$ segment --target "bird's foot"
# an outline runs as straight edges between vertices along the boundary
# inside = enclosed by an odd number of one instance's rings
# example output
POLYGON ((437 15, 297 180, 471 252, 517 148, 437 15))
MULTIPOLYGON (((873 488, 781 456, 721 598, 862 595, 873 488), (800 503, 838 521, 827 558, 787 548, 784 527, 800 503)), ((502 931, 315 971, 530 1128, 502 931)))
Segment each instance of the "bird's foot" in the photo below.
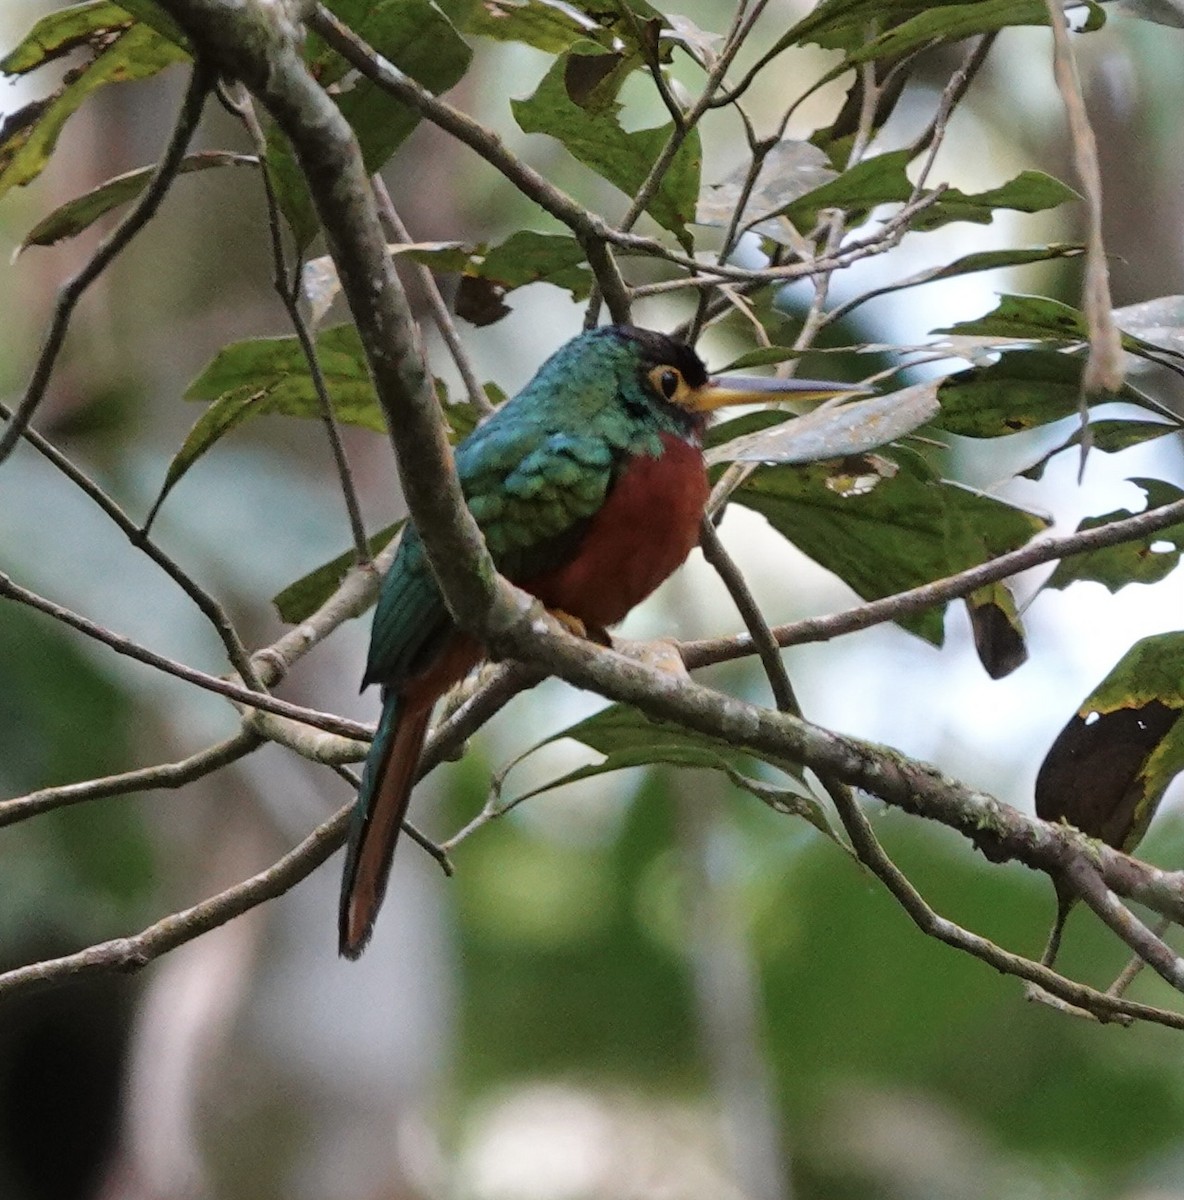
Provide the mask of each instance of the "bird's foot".
POLYGON ((550 615, 577 637, 593 642, 612 649, 613 643, 611 637, 605 629, 601 627, 587 624, 578 618, 562 610, 556 609, 548 609, 550 615))

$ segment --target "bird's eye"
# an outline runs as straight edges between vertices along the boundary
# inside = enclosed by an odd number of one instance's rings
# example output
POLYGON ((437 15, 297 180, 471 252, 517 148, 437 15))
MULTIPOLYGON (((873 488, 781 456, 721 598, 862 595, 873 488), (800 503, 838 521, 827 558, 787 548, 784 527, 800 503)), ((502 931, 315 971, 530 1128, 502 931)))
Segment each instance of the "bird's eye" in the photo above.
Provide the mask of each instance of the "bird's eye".
POLYGON ((669 368, 661 371, 657 381, 660 390, 666 399, 672 399, 677 391, 681 378, 678 372, 669 368))

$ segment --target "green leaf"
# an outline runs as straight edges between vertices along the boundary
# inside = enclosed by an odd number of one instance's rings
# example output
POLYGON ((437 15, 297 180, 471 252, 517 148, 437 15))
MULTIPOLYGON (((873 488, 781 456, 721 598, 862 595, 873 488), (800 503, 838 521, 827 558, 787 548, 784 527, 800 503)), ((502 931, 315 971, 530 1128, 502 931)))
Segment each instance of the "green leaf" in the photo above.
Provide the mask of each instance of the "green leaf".
POLYGON ((1002 355, 997 362, 954 374, 941 383, 938 394, 941 410, 940 425, 950 433, 979 438, 1010 435, 1070 416, 1079 411, 1083 359, 1062 353, 1040 350, 1017 350, 1002 355))
MULTIPOLYGON (((1115 453, 1180 430, 1179 423, 1164 421, 1145 421, 1133 419, 1099 419, 1088 422, 1089 450, 1107 453, 1115 453)), ((1071 434, 1059 444, 1045 451, 1030 465, 1017 473, 1024 478, 1040 480, 1050 460, 1065 450, 1080 446, 1083 430, 1078 421, 1071 434)))
MULTIPOLYGON (((907 0, 823 0, 779 39, 761 61, 765 63, 792 45, 812 44, 849 52, 840 70, 858 62, 899 56, 931 42, 954 42, 975 34, 995 31, 1014 25, 1048 25, 1048 12, 1043 0, 973 0, 938 6, 907 0)), ((1087 0, 1089 19, 1085 29, 1098 28, 1105 20, 1099 5, 1087 0)))
POLYGON ((854 222, 879 204, 907 201, 914 191, 904 171, 913 156, 912 150, 904 149, 881 154, 864 160, 838 176, 776 210, 776 215, 783 215, 800 231, 809 231, 816 224, 820 210, 831 208, 842 209, 854 222))
POLYGON ((1135 644, 1083 703, 1055 740, 1040 769, 1036 785, 1036 810, 1042 820, 1065 820, 1087 834, 1129 853, 1135 848, 1145 832, 1170 782, 1184 767, 1184 692, 1184 633, 1172 632, 1146 638, 1135 644))
MULTIPOLYGON (((97 187, 63 204, 37 223, 20 244, 18 252, 34 245, 47 246, 80 233, 111 210, 136 198, 144 190, 156 167, 147 167, 131 171, 108 180, 97 187)), ((184 157, 179 166, 179 173, 188 173, 223 166, 259 166, 255 156, 222 151, 204 151, 184 157)))
MULTIPOLYGON (((212 445, 246 420, 263 415, 280 413, 292 416, 321 418, 320 406, 307 363, 297 337, 246 340, 224 348, 189 387, 185 399, 210 402, 170 464, 161 491, 153 507, 152 517, 175 484, 212 445)), ((385 423, 375 395, 356 328, 347 324, 326 330, 316 338, 318 358, 338 420, 376 431, 385 431, 385 423)))
MULTIPOLYGON (((1173 571, 1178 564, 1184 543, 1184 522, 1137 540, 1095 550, 1061 560, 1044 586, 1062 589, 1079 580, 1096 581, 1115 592, 1130 583, 1150 584, 1160 581, 1173 571)), ((1136 477, 1130 481, 1145 493, 1147 500, 1145 509, 1157 508, 1184 498, 1184 491, 1166 481, 1136 477)), ((1125 509, 1082 520, 1077 531, 1103 526, 1133 516, 1130 510, 1125 509)))
MULTIPOLYGON (((428 0, 338 0, 330 6, 339 18, 395 66, 437 95, 448 90, 465 75, 473 52, 440 7, 428 0)), ((418 124, 418 114, 363 77, 334 97, 355 132, 368 173, 379 170, 418 124)), ((314 239, 319 227, 304 182, 286 141, 274 129, 268 139, 268 162, 284 214, 301 251, 314 239)), ((316 37, 309 37, 309 69, 324 87, 343 79, 348 69, 344 60, 316 37)))
POLYGON ((1026 170, 1010 181, 994 189, 968 195, 955 188, 947 189, 935 204, 921 212, 909 226, 912 231, 927 231, 957 221, 990 225, 996 210, 1002 209, 1033 213, 1049 210, 1069 200, 1080 199, 1080 195, 1062 182, 1040 171, 1026 170))
POLYGON ((126 9, 108 0, 91 0, 91 2, 69 6, 50 13, 38 20, 16 47, 0 59, 0 73, 11 75, 24 74, 77 49, 88 46, 97 53, 115 32, 126 29, 132 25, 133 17, 126 9))
POLYGON ((583 300, 590 293, 593 277, 586 265, 586 257, 582 246, 571 236, 544 233, 520 229, 504 242, 485 251, 481 260, 467 268, 466 273, 475 274, 495 282, 507 291, 538 282, 546 282, 569 291, 575 300, 583 300))
MULTIPOLYGON (((518 757, 502 773, 502 777, 521 761, 542 747, 564 739, 576 740, 605 756, 600 763, 583 766, 519 795, 503 805, 502 812, 538 795, 574 782, 633 767, 661 765, 712 770, 724 773, 733 783, 782 813, 801 816, 826 836, 842 846, 823 808, 803 783, 801 766, 788 761, 737 750, 730 742, 693 732, 672 724, 654 721, 627 705, 614 705, 540 742, 518 757), (790 775, 795 782, 789 787, 774 785, 754 778, 741 769, 746 760, 756 756, 790 775)), ((495 786, 502 787, 500 777, 495 786)))
MULTIPOLYGON (((838 575, 864 600, 876 599, 951 575, 1018 547, 1048 526, 1048 520, 934 476, 912 455, 902 455, 898 462, 873 455, 804 467, 774 467, 758 470, 733 495, 734 500, 764 515, 779 533, 819 564, 838 575)), ((942 609, 900 620, 900 625, 940 646, 943 635, 942 609)))
MULTIPOLYGON (((933 41, 952 42, 1014 26, 1049 24, 1048 10, 1043 0, 969 0, 963 3, 940 6, 925 6, 922 11, 852 50, 847 57, 848 65, 881 58, 895 58, 923 47, 933 41)), ((1091 31, 1101 27, 1105 20, 1104 11, 1092 0, 1084 0, 1089 16, 1083 30, 1091 31)))
MULTIPOLYGON (((289 624, 298 624, 308 618, 328 600, 357 559, 354 550, 350 549, 295 581, 273 597, 272 602, 281 620, 289 624)), ((377 555, 406 524, 404 518, 383 529, 367 540, 371 555, 377 555)))
POLYGON ((186 59, 185 52, 144 24, 134 24, 114 34, 112 41, 104 39, 91 61, 67 75, 67 81, 50 97, 12 115, 0 129, 0 196, 13 187, 26 185, 43 170, 53 152, 62 129, 69 118, 92 93, 107 84, 127 82, 152 76, 168 66, 186 59))
MULTIPOLYGON (((630 196, 636 195, 674 130, 672 124, 629 132, 623 131, 617 118, 620 106, 615 99, 602 110, 593 112, 572 100, 564 80, 569 55, 557 60, 530 98, 510 102, 515 118, 525 133, 545 133, 558 139, 575 158, 630 196)), ((694 130, 678 149, 647 207, 649 214, 689 249, 691 244, 687 223, 693 220, 698 195, 701 154, 698 132, 694 130)), ((588 49, 594 53, 598 47, 588 42, 588 49)))
POLYGON ((552 54, 561 54, 581 40, 592 39, 611 49, 612 35, 599 27, 592 19, 579 16, 576 12, 539 0, 483 0, 474 5, 461 26, 464 32, 503 41, 520 42, 552 54))

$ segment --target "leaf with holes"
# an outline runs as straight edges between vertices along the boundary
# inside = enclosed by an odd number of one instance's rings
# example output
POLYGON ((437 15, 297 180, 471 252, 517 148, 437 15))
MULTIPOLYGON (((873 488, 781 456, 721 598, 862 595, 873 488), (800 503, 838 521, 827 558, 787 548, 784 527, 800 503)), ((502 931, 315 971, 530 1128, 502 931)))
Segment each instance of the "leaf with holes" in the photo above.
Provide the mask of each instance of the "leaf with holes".
MULTIPOLYGON (((1176 568, 1184 545, 1184 522, 1130 542, 1094 550, 1061 560, 1044 586, 1062 589, 1079 580, 1098 581, 1114 593, 1130 583, 1150 584, 1160 581, 1176 568)), ((1184 499, 1184 491, 1172 484, 1156 479, 1136 478, 1129 481, 1142 490, 1147 498, 1145 509, 1155 508, 1184 499)), ((1078 531, 1104 526, 1133 516, 1132 511, 1124 509, 1095 517, 1086 518, 1078 525, 1078 531)))
POLYGON ((64 125, 85 100, 103 86, 147 78, 188 57, 183 50, 145 24, 136 23, 98 37, 92 46, 92 56, 88 62, 68 74, 64 83, 46 100, 37 101, 8 117, 0 128, 0 196, 15 186, 24 186, 39 175, 49 161, 64 125))
POLYGON ((1042 764, 1036 780, 1036 812, 1043 820, 1064 821, 1112 846, 1131 852, 1142 838, 1170 781, 1184 768, 1184 633, 1172 632, 1146 638, 1136 643, 1083 703, 1057 737, 1042 764))

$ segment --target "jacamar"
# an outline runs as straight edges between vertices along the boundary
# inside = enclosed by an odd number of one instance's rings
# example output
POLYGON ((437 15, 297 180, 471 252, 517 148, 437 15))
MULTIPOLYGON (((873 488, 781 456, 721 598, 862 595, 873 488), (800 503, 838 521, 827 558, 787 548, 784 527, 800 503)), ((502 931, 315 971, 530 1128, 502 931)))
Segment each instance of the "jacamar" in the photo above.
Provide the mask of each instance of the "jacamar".
MULTIPOLYGON (((500 573, 557 612, 596 632, 618 623, 684 561, 696 543, 709 491, 701 444, 708 413, 723 406, 758 403, 783 394, 819 398, 849 390, 849 385, 751 378, 711 378, 693 348, 664 334, 627 326, 604 326, 579 335, 550 357, 526 387, 463 440, 454 454, 462 491, 500 573)), ((358 958, 371 934, 384 891, 434 703, 485 657, 480 643, 454 625, 426 559, 417 530, 410 524, 380 588, 363 685, 382 685, 382 714, 363 771, 349 837, 339 913, 339 953, 358 958)))

